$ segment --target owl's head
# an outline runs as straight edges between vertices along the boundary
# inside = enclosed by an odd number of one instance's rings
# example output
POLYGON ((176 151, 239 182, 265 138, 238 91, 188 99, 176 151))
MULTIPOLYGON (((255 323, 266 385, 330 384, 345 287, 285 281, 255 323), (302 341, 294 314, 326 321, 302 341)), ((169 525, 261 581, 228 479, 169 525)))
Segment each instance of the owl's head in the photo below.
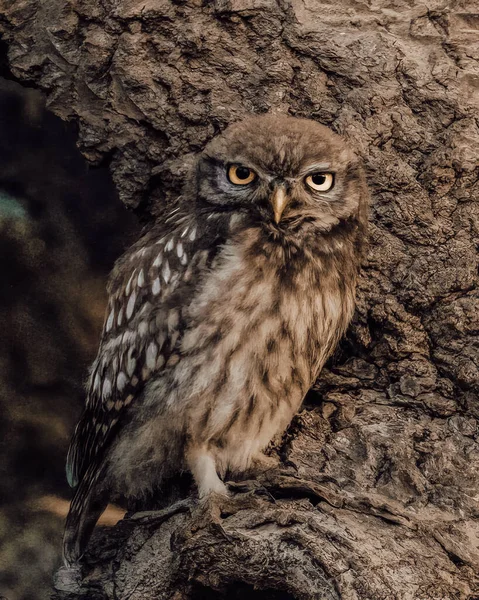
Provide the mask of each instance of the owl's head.
POLYGON ((368 194, 363 173, 358 159, 343 139, 315 121, 279 115, 253 116, 229 126, 222 134, 211 141, 200 156, 196 173, 197 209, 203 213, 238 212, 251 222, 279 235, 290 237, 305 232, 318 233, 330 231, 343 221, 360 221, 365 219, 368 194))

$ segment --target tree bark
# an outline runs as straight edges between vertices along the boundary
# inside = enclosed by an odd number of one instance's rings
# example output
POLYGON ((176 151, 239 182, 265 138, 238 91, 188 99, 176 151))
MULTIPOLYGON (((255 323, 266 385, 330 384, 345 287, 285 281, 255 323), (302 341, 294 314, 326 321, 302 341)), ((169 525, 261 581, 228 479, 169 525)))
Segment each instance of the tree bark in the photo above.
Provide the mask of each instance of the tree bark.
POLYGON ((78 147, 90 162, 109 165, 122 202, 148 221, 178 191, 185 166, 210 138, 232 121, 252 112, 281 111, 318 120, 348 138, 364 158, 373 198, 369 254, 360 283, 357 314, 346 339, 282 441, 272 451, 280 456, 283 467, 259 476, 257 491, 238 491, 230 499, 202 507, 181 504, 148 522, 140 515, 124 520, 115 529, 98 533, 85 562, 82 583, 67 585, 60 574, 56 598, 161 599, 239 598, 357 600, 472 600, 479 595, 478 361, 479 299, 478 272, 479 217, 477 160, 479 137, 477 118, 479 81, 478 4, 469 0, 423 4, 377 0, 368 4, 345 0, 331 4, 317 0, 0 0, 0 30, 8 46, 10 67, 17 80, 44 90, 51 111, 78 124, 78 147))

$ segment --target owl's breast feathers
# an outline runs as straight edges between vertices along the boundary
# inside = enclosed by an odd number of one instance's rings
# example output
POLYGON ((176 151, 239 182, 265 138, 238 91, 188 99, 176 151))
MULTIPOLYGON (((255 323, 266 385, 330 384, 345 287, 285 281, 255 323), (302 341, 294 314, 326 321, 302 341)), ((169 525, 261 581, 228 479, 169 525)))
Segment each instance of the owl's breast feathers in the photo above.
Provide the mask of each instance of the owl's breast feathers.
POLYGON ((131 249, 117 264, 110 288, 110 300, 99 353, 91 371, 87 407, 75 433, 68 457, 69 482, 75 486, 91 465, 99 461, 127 411, 146 412, 144 407, 161 406, 172 413, 176 426, 223 446, 244 431, 258 439, 251 445, 264 447, 277 429, 286 426, 349 322, 353 311, 356 272, 345 254, 351 251, 351 244, 331 242, 326 249, 322 240, 317 247, 291 248, 271 239, 260 228, 238 229, 227 238, 219 227, 209 235, 190 219, 185 219, 169 231, 154 230, 131 249), (143 408, 135 405, 141 396, 143 408))
MULTIPOLYGON (((180 406, 187 407, 190 414, 188 428, 195 430, 195 435, 223 446, 241 439, 238 451, 246 460, 251 445, 253 451, 258 451, 268 443, 272 436, 287 425, 347 326, 353 313, 355 272, 351 269, 348 282, 339 271, 340 261, 335 253, 291 255, 275 242, 267 241, 258 228, 243 231, 225 244, 215 258, 210 273, 198 290, 188 310, 188 327, 185 331, 180 346, 182 359, 172 376, 175 392, 169 398, 180 406)), ((232 458, 224 468, 243 467, 241 456, 232 458)), ((152 396, 159 391, 153 388, 152 396)))

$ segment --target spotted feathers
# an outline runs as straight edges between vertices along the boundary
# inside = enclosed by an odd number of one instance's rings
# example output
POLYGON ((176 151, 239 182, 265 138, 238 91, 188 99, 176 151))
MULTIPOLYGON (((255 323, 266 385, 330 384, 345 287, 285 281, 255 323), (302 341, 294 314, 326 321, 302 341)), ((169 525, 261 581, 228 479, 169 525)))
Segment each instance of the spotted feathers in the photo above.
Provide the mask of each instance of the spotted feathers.
POLYGON ((85 412, 76 429, 70 448, 67 461, 67 478, 72 487, 76 487, 91 463, 100 457, 112 431, 119 421, 125 408, 139 395, 152 374, 166 366, 172 366, 179 361, 179 354, 172 355, 180 337, 181 309, 167 308, 178 289, 187 286, 193 272, 198 266, 202 267, 216 252, 216 246, 209 241, 210 248, 195 250, 192 246, 196 236, 197 226, 192 223, 179 229, 175 219, 169 219, 169 228, 159 228, 146 235, 118 264, 110 287, 110 297, 102 340, 97 358, 92 366, 85 412), (136 260, 141 260, 141 267, 136 264, 136 260), (151 303, 154 297, 156 304, 151 303))

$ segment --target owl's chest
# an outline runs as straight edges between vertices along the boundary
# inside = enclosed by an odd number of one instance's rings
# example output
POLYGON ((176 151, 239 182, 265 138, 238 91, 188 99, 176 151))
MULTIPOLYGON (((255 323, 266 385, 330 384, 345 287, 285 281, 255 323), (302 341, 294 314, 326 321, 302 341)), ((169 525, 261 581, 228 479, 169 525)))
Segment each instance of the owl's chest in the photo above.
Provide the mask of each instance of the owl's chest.
POLYGON ((182 353, 193 351, 198 355, 198 349, 205 348, 208 363, 222 369, 230 379, 249 379, 261 376, 279 382, 287 375, 309 386, 328 355, 346 316, 337 273, 323 272, 318 261, 297 260, 288 262, 277 260, 271 252, 254 252, 246 245, 232 245, 223 252, 200 288, 197 296, 189 308, 190 328, 186 333, 182 343, 182 353))

